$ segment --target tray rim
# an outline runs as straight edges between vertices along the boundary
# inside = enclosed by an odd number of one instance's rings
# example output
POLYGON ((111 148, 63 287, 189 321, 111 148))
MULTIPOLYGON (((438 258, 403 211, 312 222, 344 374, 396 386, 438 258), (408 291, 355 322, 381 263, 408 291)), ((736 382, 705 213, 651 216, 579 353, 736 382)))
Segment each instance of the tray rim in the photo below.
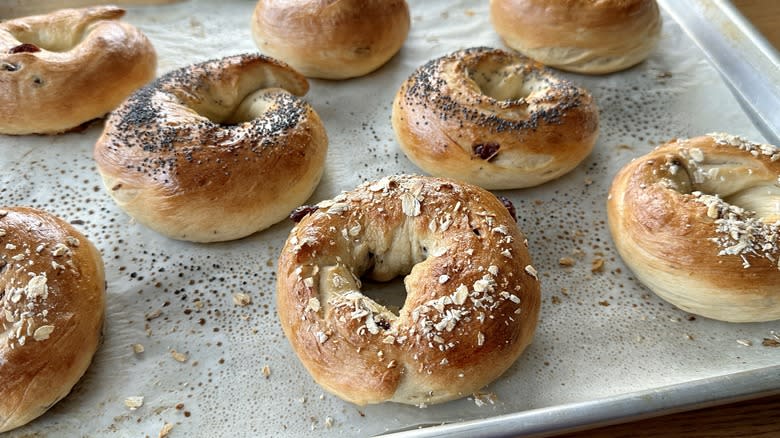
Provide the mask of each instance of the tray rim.
POLYGON ((585 430, 681 412, 780 394, 780 364, 747 371, 694 380, 687 382, 591 400, 535 409, 477 420, 390 432, 382 436, 397 438, 448 437, 545 436, 585 430))
POLYGON ((780 95, 780 53, 747 19, 729 0, 657 0, 663 9, 681 26, 683 30, 704 53, 711 65, 715 68, 752 122, 770 144, 780 145, 780 95))

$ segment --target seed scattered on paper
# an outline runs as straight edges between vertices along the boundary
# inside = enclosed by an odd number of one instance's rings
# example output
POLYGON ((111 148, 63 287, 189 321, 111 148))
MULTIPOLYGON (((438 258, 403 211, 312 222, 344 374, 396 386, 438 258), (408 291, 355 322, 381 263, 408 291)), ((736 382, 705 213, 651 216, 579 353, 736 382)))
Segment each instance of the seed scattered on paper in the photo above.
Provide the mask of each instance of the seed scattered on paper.
POLYGON ((125 406, 131 410, 133 411, 143 406, 144 402, 144 397, 142 396, 130 396, 132 397, 127 397, 124 401, 125 406))
POLYGON ((250 296, 244 293, 234 293, 232 297, 233 299, 234 304, 240 306, 245 306, 251 304, 252 301, 250 296))
POLYGON ((173 424, 169 423, 165 423, 161 429, 158 435, 158 438, 164 438, 168 436, 172 430, 173 428, 173 424))
POLYGON ((173 358, 177 361, 182 363, 187 361, 189 357, 185 354, 178 352, 175 350, 171 350, 171 354, 173 358))

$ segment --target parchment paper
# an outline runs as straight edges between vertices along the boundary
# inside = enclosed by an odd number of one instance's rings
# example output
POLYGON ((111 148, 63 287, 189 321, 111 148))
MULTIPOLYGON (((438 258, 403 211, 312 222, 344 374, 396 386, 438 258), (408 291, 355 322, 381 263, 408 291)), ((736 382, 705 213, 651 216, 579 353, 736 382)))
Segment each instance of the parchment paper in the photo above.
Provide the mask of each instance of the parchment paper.
MULTIPOLYGON (((311 379, 292 352, 278 324, 274 306, 276 257, 293 223, 285 221, 268 230, 236 242, 205 245, 171 241, 135 223, 113 203, 102 186, 90 153, 103 123, 82 132, 55 136, 0 137, 0 200, 7 205, 29 205, 47 210, 75 223, 103 251, 108 281, 108 312, 104 341, 87 373, 71 394, 39 419, 10 436, 156 436, 166 422, 174 425, 170 436, 363 436, 418 425, 466 420, 596 398, 767 366, 780 362, 780 349, 760 345, 780 324, 729 324, 692 316, 669 305, 638 284, 613 249, 606 225, 605 202, 612 176, 622 165, 669 138, 723 131, 763 140, 698 49, 667 15, 660 47, 645 63, 622 73, 597 77, 562 74, 591 90, 601 110, 601 134, 594 153, 572 173, 536 189, 501 192, 514 201, 543 285, 543 313, 534 343, 505 375, 476 396, 423 409, 393 404, 357 407, 326 393, 311 379), (129 396, 144 396, 144 406, 130 411, 123 402, 129 396), (234 293, 249 294, 253 303, 242 307, 233 303, 234 293), (574 267, 560 266, 562 257, 572 258, 574 267), (132 351, 135 343, 145 346, 143 354, 132 351), (174 359, 174 351, 187 357, 183 363, 174 359)), ((457 49, 480 45, 502 47, 488 20, 488 1, 411 1, 412 30, 401 52, 379 71, 362 78, 338 82, 312 80, 308 100, 323 119, 330 139, 325 175, 310 202, 331 197, 364 181, 399 172, 421 173, 400 152, 389 124, 391 100, 403 80, 421 63, 457 49)), ((126 18, 149 35, 159 53, 159 73, 194 62, 255 50, 248 23, 255 2, 247 0, 195 0, 174 5, 131 8, 126 18)))

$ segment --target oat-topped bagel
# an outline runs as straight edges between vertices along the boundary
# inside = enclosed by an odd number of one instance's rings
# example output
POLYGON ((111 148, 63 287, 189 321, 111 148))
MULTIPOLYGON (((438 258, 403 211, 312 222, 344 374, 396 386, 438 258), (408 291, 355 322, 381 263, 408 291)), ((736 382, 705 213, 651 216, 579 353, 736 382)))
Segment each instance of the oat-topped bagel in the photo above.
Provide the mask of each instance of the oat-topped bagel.
POLYGON ((92 244, 68 223, 50 214, 30 208, 18 207, 14 208, 4 207, 0 209, 0 303, 2 307, 0 349, 0 432, 11 430, 35 419, 66 395, 86 371, 98 346, 104 316, 105 298, 105 281, 101 256, 92 244))
POLYGON ((298 213, 306 215, 292 230, 278 261, 277 308, 283 329, 300 360, 319 384, 343 399, 359 404, 389 401, 411 404, 437 403, 467 396, 497 378, 512 364, 531 341, 539 317, 540 287, 527 250, 527 242, 505 206, 493 195, 475 186, 438 178, 414 176, 392 176, 364 185, 298 213), (397 314, 361 293, 361 277, 383 281, 405 275, 406 300, 397 314))
POLYGON ((605 74, 625 69, 641 62, 655 49, 660 38, 662 23, 659 8, 655 0, 490 0, 491 21, 496 31, 508 46, 546 65, 573 72, 593 74, 605 74))
POLYGON ((563 79, 558 78, 539 64, 521 56, 501 50, 481 47, 464 50, 430 61, 415 71, 401 86, 393 103, 392 124, 401 148, 410 160, 425 171, 434 175, 455 178, 490 189, 505 189, 535 186, 563 175, 577 166, 592 150, 598 134, 598 115, 595 103, 588 92, 563 79))
POLYGON ((83 9, 65 9, 50 14, 14 19, 0 23, 0 134, 54 134, 63 132, 106 114, 117 106, 133 91, 155 78, 156 54, 149 40, 135 27, 119 21, 126 11, 112 6, 83 9))
POLYGON ((613 182, 607 207, 612 237, 624 261, 644 284, 664 299, 689 312, 720 320, 735 322, 766 321, 780 319, 780 150, 775 146, 753 143, 732 135, 718 133, 699 137, 672 141, 633 161, 620 171, 613 182))
POLYGON ((135 93, 111 115, 94 151, 99 171, 110 194, 125 211, 144 225, 172 238, 201 242, 222 241, 240 238, 268 227, 284 218, 311 195, 322 175, 327 147, 327 137, 321 121, 309 104, 297 97, 308 92, 308 83, 305 78, 283 63, 261 55, 239 55, 193 65, 169 73, 135 93))

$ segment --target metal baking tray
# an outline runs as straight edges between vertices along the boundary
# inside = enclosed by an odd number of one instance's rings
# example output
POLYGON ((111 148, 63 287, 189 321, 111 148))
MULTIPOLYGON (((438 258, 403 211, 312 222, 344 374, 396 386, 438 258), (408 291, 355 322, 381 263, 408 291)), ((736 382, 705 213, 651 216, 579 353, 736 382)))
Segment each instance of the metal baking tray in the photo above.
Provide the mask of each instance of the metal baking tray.
MULTIPOLYGON (((363 436, 394 433, 404 436, 485 436, 549 434, 780 392, 780 349, 762 345, 780 334, 780 323, 729 324, 692 316, 660 300, 636 281, 615 252, 606 225, 605 202, 612 176, 624 164, 670 138, 723 130, 761 142, 778 138, 778 54, 726 2, 666 0, 661 45, 646 62, 624 72, 599 77, 560 73, 591 91, 601 110, 601 134, 593 154, 572 173, 537 188, 500 192, 514 201, 542 283, 542 317, 533 343, 507 373, 479 393, 454 402, 422 408, 389 403, 361 408, 342 401, 317 387, 293 354, 277 322, 274 306, 275 261, 292 224, 284 222, 248 238, 223 244, 199 245, 169 240, 131 221, 106 195, 90 154, 102 127, 100 122, 81 132, 54 136, 0 137, 0 204, 29 205, 48 210, 75 223, 103 251, 109 292, 105 340, 87 373, 71 394, 40 418, 9 436, 155 436, 166 423, 173 425, 173 434, 212 436, 363 436), (129 396, 144 396, 144 406, 130 411, 122 402, 129 396), (232 295, 241 292, 253 298, 249 306, 234 305, 232 295), (183 364, 171 357, 174 350, 187 356, 183 364), (142 343, 146 351, 136 355, 130 345, 142 343), (560 265, 561 257, 571 258, 573 266, 560 265)), ((502 47, 488 20, 488 2, 475 0, 410 1, 413 27, 403 50, 378 72, 344 82, 313 80, 307 98, 324 121, 330 140, 324 178, 310 201, 324 200, 365 181, 400 172, 420 173, 399 151, 389 121, 391 101, 401 82, 423 62, 460 48, 481 45, 502 47)), ((248 23, 254 0, 192 0, 163 6, 128 8, 127 18, 150 37, 159 53, 159 74, 189 63, 254 50, 248 23)))

